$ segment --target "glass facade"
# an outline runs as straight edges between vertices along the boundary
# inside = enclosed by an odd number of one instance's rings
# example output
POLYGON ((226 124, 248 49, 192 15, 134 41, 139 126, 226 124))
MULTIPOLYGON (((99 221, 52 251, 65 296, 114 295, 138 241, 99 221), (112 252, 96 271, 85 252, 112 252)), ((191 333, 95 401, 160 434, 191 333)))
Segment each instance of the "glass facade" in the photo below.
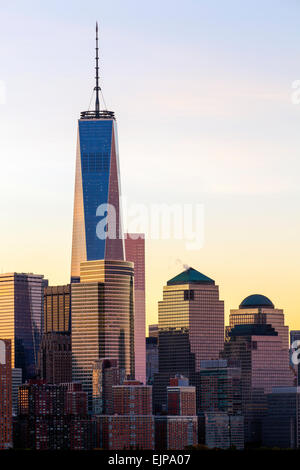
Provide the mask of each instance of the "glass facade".
POLYGON ((106 259, 124 260, 123 242, 121 230, 120 209, 119 201, 120 193, 117 135, 116 121, 112 119, 80 119, 78 123, 78 133, 74 205, 73 233, 71 277, 78 278, 80 274, 80 262, 93 260, 106 259), (98 225, 101 220, 107 221, 104 232, 107 232, 107 237, 99 236, 98 225), (102 206, 102 211, 97 213, 99 206, 104 205, 114 206, 115 214, 108 207, 102 206))
POLYGON ((12 364, 14 368, 21 368, 24 380, 34 377, 36 373, 37 367, 38 354, 43 326, 43 310, 44 288, 47 284, 42 275, 10 273, 0 275, 0 337, 6 338, 11 340, 12 354, 12 364))
POLYGON ((63 286, 49 286, 45 288, 44 295, 44 333, 53 332, 70 332, 70 285, 65 285, 63 286))
POLYGON ((127 375, 134 377, 134 330, 133 263, 124 261, 116 261, 101 260, 81 262, 80 283, 73 283, 71 287, 72 291, 72 373, 73 381, 82 383, 84 389, 89 395, 90 409, 92 404, 93 374, 94 361, 103 358, 117 359, 120 369, 125 369, 127 375))

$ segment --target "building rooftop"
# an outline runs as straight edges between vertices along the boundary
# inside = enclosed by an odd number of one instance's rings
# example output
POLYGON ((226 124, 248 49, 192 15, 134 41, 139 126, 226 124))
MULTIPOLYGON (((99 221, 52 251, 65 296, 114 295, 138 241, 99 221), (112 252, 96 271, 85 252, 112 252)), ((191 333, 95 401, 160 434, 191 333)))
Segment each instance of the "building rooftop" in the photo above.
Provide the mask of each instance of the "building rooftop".
POLYGON ((214 285, 215 281, 196 270, 192 268, 189 268, 184 271, 167 282, 167 286, 171 285, 192 284, 209 284, 214 285))
POLYGON ((253 308, 274 308, 274 304, 272 303, 270 299, 263 295, 258 294, 254 294, 247 297, 243 300, 239 307, 240 309, 253 308))

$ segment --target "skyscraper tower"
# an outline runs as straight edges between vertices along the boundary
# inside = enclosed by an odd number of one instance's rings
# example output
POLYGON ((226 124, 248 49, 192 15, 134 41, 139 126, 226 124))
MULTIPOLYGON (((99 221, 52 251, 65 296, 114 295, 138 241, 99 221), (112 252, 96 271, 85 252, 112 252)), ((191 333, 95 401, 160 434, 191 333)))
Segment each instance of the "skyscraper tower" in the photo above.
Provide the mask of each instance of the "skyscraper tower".
POLYGON ((154 409, 158 411, 162 410, 166 403, 166 388, 170 378, 176 374, 182 374, 190 380, 190 384, 197 387, 197 397, 199 396, 197 378, 201 369, 201 361, 205 360, 218 359, 219 355, 223 348, 224 342, 224 302, 219 299, 219 288, 212 279, 192 268, 188 269, 168 281, 163 290, 163 300, 158 303, 159 337, 158 347, 159 372, 154 379, 154 409))
POLYGON ((82 112, 78 124, 74 205, 71 276, 77 280, 80 274, 80 262, 104 259, 117 260, 124 260, 124 255, 120 211, 120 186, 118 152, 117 126, 114 113, 100 108, 100 102, 99 95, 101 91, 99 84, 98 24, 96 24, 96 62, 95 109, 82 112))

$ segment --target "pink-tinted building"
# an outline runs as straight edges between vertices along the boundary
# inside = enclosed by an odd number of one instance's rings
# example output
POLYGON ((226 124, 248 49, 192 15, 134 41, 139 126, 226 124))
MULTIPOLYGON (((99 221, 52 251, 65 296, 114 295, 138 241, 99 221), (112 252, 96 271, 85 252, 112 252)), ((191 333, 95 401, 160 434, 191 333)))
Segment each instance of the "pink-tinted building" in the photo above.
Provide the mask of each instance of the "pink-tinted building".
POLYGON ((281 338, 278 333, 270 324, 241 324, 235 326, 229 333, 229 341, 225 341, 224 350, 220 355, 229 361, 238 362, 241 368, 241 383, 242 413, 245 418, 245 438, 247 442, 261 442, 261 428, 262 422, 267 410, 267 394, 271 393, 273 387, 293 385, 294 377, 289 365, 289 358, 288 351, 283 350, 281 338))
POLYGON ((1 340, 0 341, 0 449, 7 449, 12 447, 12 379, 11 356, 11 340, 1 340))
POLYGON ((218 359, 224 344, 224 303, 219 297, 219 289, 214 280, 192 268, 188 269, 171 279, 163 289, 163 300, 158 303, 159 336, 158 347, 159 372, 154 379, 154 408, 156 412, 166 411, 166 388, 171 377, 177 374, 181 374, 190 379, 190 384, 197 386, 197 375, 201 368, 201 360, 218 359))
POLYGON ((145 240, 143 234, 125 234, 125 246, 126 260, 134 263, 134 301, 135 305, 134 324, 135 361, 135 378, 145 384, 146 382, 146 358, 145 307, 145 240))

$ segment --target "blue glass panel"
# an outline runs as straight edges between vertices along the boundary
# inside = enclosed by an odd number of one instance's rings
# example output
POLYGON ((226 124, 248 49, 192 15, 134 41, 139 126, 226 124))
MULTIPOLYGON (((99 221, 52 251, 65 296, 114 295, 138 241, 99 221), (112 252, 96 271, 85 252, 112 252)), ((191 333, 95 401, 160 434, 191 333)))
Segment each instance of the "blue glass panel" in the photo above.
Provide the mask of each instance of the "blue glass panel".
POLYGON ((96 234, 96 226, 100 219, 95 213, 99 205, 108 203, 109 177, 113 120, 99 121, 79 121, 79 130, 82 173, 83 195, 85 222, 86 243, 87 253, 87 260, 95 260, 104 259, 105 255, 105 240, 100 240, 96 234))

